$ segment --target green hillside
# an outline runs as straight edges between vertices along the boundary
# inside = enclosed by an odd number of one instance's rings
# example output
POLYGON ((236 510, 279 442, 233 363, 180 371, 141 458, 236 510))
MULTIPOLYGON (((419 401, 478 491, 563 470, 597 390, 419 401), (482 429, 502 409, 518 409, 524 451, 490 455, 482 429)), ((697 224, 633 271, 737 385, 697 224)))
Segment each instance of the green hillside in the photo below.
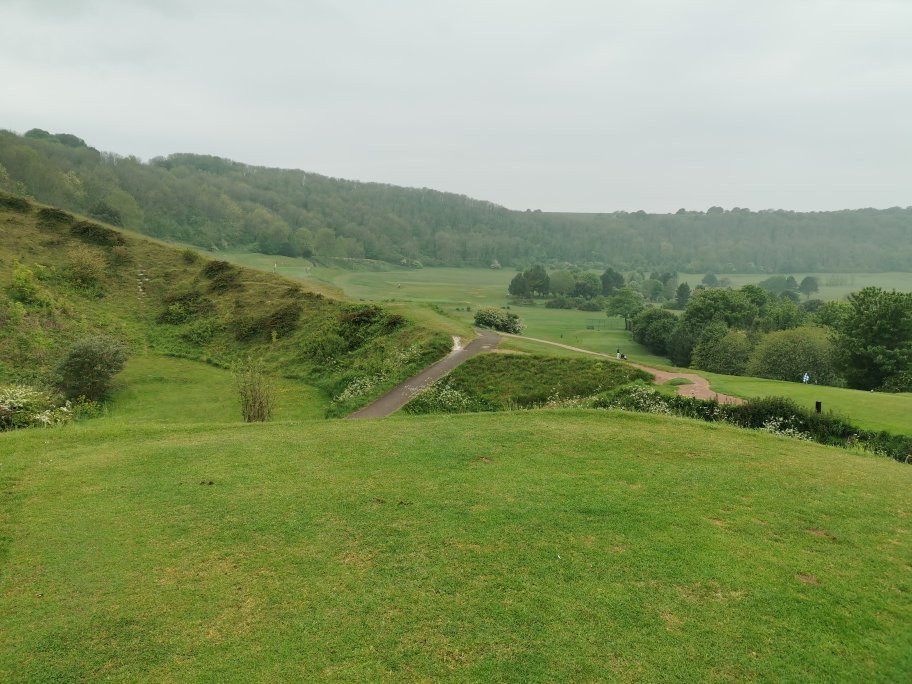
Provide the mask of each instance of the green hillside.
POLYGON ((249 357, 260 359, 276 374, 319 388, 329 402, 326 410, 332 415, 344 415, 447 352, 451 344, 449 336, 422 326, 402 314, 373 305, 349 303, 325 296, 317 287, 304 286, 267 273, 201 258, 196 252, 180 250, 56 210, 31 204, 6 195, 0 197, 0 381, 47 385, 54 383, 54 369, 76 338, 102 333, 128 344, 131 355, 164 354, 195 359, 223 367, 249 357))
POLYGON ((33 129, 23 136, 0 130, 0 188, 155 236, 211 249, 234 249, 292 256, 367 258, 408 265, 489 266, 494 260, 506 266, 527 266, 534 260, 595 265, 611 264, 620 269, 653 269, 705 273, 859 272, 908 271, 912 258, 912 207, 801 213, 782 210, 710 209, 663 214, 632 213, 568 214, 516 211, 451 193, 331 178, 310 172, 259 167, 211 156, 176 154, 147 161, 98 151, 76 136, 33 129))
MULTIPOLYGON (((154 680, 158 681, 371 680, 416 681, 787 680, 902 681, 912 672, 912 537, 910 531, 912 468, 895 462, 721 426, 619 412, 526 411, 503 414, 395 418, 374 422, 300 421, 253 425, 206 423, 159 424, 113 416, 54 430, 28 430, 0 434, 0 675, 2 681, 154 680)), ((129 396, 121 409, 132 416, 129 396)))

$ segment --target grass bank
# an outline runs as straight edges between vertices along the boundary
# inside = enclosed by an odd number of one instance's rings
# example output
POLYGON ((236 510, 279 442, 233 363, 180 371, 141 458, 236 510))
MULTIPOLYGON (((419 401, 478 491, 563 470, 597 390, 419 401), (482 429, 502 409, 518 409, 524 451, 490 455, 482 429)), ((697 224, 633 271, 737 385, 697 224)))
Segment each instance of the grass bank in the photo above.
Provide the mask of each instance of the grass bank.
POLYGON ((912 600, 909 593, 912 468, 890 461, 715 425, 619 412, 542 411, 441 417, 398 417, 367 423, 322 420, 260 425, 166 425, 101 419, 64 428, 0 434, 0 679, 8 682, 99 679, 207 681, 233 679, 569 681, 602 679, 805 680, 900 681, 912 671, 912 600))

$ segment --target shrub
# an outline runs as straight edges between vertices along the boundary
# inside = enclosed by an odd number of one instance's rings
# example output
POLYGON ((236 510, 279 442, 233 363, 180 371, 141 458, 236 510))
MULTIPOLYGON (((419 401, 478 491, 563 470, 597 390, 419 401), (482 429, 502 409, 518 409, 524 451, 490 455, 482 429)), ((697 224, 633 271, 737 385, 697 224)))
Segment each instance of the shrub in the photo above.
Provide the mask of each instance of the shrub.
POLYGON ((794 401, 781 397, 758 398, 739 405, 725 404, 688 397, 667 396, 642 384, 630 384, 600 395, 592 403, 593 408, 618 408, 641 412, 673 415, 713 422, 726 422, 742 428, 756 429, 784 436, 815 441, 823 444, 846 447, 860 447, 905 463, 912 463, 912 436, 869 431, 859 428, 846 419, 833 413, 819 414, 798 406, 794 401))
POLYGON ((224 292, 241 287, 239 281, 240 273, 237 268, 225 261, 211 261, 206 264, 202 271, 202 275, 211 281, 210 290, 214 292, 224 292))
POLYGON ((242 417, 245 422, 264 422, 270 419, 274 408, 276 395, 274 386, 265 372, 261 361, 248 361, 235 368, 235 384, 240 398, 242 417))
POLYGON ((475 312, 474 319, 475 324, 484 327, 492 328, 499 331, 516 334, 521 333, 524 328, 524 323, 519 319, 518 315, 499 309, 492 307, 486 307, 475 312))
POLYGON ((284 337, 290 334, 296 330, 302 311, 302 305, 298 302, 294 301, 282 305, 263 317, 262 322, 263 327, 269 331, 270 335, 274 334, 278 337, 284 337))
POLYGON ((119 232, 90 221, 78 221, 70 227, 71 234, 83 241, 87 243, 108 247, 111 247, 125 244, 125 240, 119 232))
POLYGON ((462 413, 479 409, 473 405, 469 397, 451 385, 447 379, 432 384, 420 390, 406 406, 405 412, 415 414, 448 413, 462 413))
POLYGON ((84 291, 97 289, 101 284, 104 272, 105 263, 102 257, 94 251, 82 245, 78 245, 69 251, 67 263, 63 271, 66 278, 75 287, 84 291))
POLYGON ((188 342, 201 346, 207 344, 221 330, 221 324, 213 319, 203 319, 193 323, 185 330, 180 333, 181 337, 188 342))
POLYGON ((401 315, 390 313, 375 305, 352 305, 343 308, 338 317, 338 333, 346 342, 349 349, 353 349, 361 346, 374 337, 392 332, 404 325, 405 320, 401 315))
POLYGON ((889 392, 912 392, 912 371, 901 371, 887 379, 880 388, 880 391, 889 392))
POLYGON ((699 369, 711 372, 733 375, 742 375, 747 365, 752 346, 746 332, 738 330, 730 330, 722 336, 717 338, 713 337, 700 341, 694 349, 692 356, 692 365, 699 369))
POLYGON ((31 210, 32 205, 28 200, 22 197, 0 193, 0 207, 21 213, 25 213, 31 210))
POLYGON ((823 329, 814 327, 801 327, 792 329, 772 332, 762 338, 751 355, 747 368, 747 374, 755 376, 781 380, 799 381, 805 372, 809 373, 813 382, 820 384, 836 384, 839 378, 834 364, 832 343, 823 329))
POLYGON ((561 296, 548 300, 545 304, 545 308, 558 309, 572 309, 576 307, 576 302, 570 297, 561 296))
POLYGON ((42 208, 37 211, 38 226, 42 228, 54 228, 71 224, 75 221, 75 217, 71 214, 56 208, 42 208))
POLYGON ((157 317, 156 322, 170 324, 180 324, 192 318, 197 318, 210 314, 214 309, 214 303, 202 293, 192 289, 181 289, 170 292, 162 298, 166 307, 157 317))
POLYGON ((105 397, 110 390, 113 377, 122 370, 126 359, 126 351, 119 341, 105 336, 97 336, 82 339, 75 343, 59 366, 60 387, 67 398, 85 397, 86 399, 96 401, 105 397))
POLYGON ((23 385, 0 385, 0 431, 29 427, 58 425, 68 422, 72 419, 72 414, 68 403, 62 405, 50 395, 34 388, 23 385))
MULTIPOLYGON (((211 279, 221 274, 234 270, 234 268, 229 262, 218 260, 214 260, 207 263, 202 270, 202 274, 207 278, 211 279)), ((184 253, 186 256, 186 251, 184 253)))
POLYGON ((51 302, 50 297, 42 288, 32 270, 21 264, 16 264, 13 269, 12 282, 9 288, 9 294, 12 299, 23 304, 38 306, 49 306, 51 302))
POLYGON ((128 265, 134 263, 134 258, 129 249, 124 246, 119 245, 113 247, 110 251, 108 257, 112 267, 116 268, 128 265))
POLYGON ((184 262, 188 264, 195 264, 199 262, 201 258, 199 253, 191 248, 187 248, 182 251, 182 257, 184 262))
POLYGON ((303 306, 298 302, 289 302, 278 307, 272 311, 261 316, 239 318, 235 320, 233 326, 236 340, 245 341, 260 337, 266 339, 277 339, 291 334, 297 328, 303 306))

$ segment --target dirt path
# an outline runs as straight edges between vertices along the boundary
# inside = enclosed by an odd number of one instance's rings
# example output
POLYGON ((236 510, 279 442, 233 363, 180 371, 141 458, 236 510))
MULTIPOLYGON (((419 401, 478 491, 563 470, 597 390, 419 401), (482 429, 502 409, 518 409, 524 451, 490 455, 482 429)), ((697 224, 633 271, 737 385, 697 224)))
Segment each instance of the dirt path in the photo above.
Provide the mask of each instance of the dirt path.
POLYGON ((463 347, 454 344, 454 349, 445 357, 418 374, 398 385, 371 403, 347 417, 351 419, 381 418, 390 415, 401 408, 412 399, 418 390, 435 381, 470 358, 478 354, 493 350, 501 340, 500 336, 492 331, 478 330, 479 336, 463 347))
MULTIPOLYGON (((654 384, 661 385, 666 383, 675 378, 687 379, 692 384, 680 385, 676 389, 679 396, 692 397, 707 400, 714 399, 720 403, 737 404, 745 403, 744 399, 715 392, 711 388, 708 380, 698 374, 667 371, 628 361, 628 364, 655 376, 654 384)), ((546 344, 573 351, 612 359, 616 358, 612 355, 593 351, 547 340, 505 333, 499 333, 504 336, 546 344)))

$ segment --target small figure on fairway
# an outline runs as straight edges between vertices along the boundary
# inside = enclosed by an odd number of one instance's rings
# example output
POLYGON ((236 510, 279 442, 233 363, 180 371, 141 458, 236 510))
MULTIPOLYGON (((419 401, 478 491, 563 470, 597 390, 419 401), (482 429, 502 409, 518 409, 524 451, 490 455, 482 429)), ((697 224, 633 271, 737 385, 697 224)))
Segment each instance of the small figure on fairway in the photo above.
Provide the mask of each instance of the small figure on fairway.
POLYGON ((802 381, 804 384, 808 384, 810 380, 810 376, 808 372, 805 372, 803 376, 802 377, 802 381))

